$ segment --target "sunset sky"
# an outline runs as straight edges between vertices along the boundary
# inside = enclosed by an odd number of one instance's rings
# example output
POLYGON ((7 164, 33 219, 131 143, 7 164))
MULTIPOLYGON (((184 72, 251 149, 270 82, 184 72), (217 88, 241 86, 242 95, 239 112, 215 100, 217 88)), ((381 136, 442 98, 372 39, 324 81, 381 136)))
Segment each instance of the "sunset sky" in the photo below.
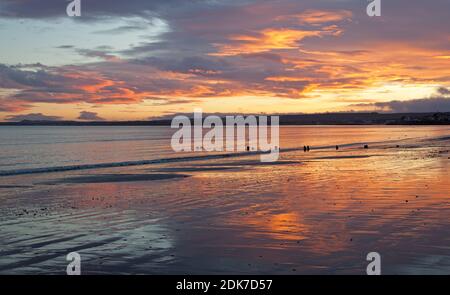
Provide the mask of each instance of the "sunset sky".
POLYGON ((242 1, 220 0, 198 1, 176 0, 82 0, 82 17, 67 17, 65 0, 0 0, 0 120, 44 119, 95 120, 144 120, 175 113, 190 113, 198 106, 206 112, 237 113, 304 113, 369 110, 402 112, 450 111, 450 0, 382 0, 382 16, 370 18, 366 13, 367 0, 252 0, 242 1))

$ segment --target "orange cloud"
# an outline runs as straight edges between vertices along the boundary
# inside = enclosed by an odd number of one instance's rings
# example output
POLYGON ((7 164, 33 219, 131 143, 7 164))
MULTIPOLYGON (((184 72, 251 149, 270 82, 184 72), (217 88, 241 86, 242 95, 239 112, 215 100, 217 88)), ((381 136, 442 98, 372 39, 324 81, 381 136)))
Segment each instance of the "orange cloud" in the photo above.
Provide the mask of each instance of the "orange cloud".
POLYGON ((352 16, 352 12, 347 10, 307 10, 302 13, 294 15, 282 16, 277 18, 277 20, 292 20, 296 21, 301 24, 308 24, 315 25, 327 23, 338 22, 346 20, 351 20, 352 16))
POLYGON ((299 42, 308 37, 317 37, 325 35, 334 35, 338 32, 338 28, 333 25, 322 30, 305 30, 282 28, 269 28, 261 31, 254 35, 235 35, 230 37, 231 44, 218 44, 219 52, 210 54, 210 55, 221 56, 228 56, 246 54, 251 54, 271 51, 272 50, 280 50, 295 49, 299 48, 299 42))

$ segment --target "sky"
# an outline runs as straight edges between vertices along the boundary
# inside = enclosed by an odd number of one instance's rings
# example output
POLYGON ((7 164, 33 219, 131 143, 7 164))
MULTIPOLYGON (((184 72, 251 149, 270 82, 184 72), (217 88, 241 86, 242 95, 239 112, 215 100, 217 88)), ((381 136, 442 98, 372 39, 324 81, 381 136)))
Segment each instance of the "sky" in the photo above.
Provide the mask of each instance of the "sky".
POLYGON ((369 17, 366 12, 368 0, 204 0, 81 0, 81 17, 69 17, 66 13, 67 0, 0 0, 0 121, 19 121, 24 119, 73 120, 145 120, 177 113, 191 113, 198 107, 209 113, 309 113, 355 111, 410 112, 450 111, 450 0, 381 0, 381 16, 369 17))

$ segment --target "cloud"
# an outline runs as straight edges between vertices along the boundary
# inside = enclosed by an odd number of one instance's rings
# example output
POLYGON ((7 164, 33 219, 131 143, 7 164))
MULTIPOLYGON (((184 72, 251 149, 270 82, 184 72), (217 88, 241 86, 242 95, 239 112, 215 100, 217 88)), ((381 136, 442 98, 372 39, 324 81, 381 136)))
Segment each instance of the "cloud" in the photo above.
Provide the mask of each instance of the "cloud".
POLYGON ((442 112, 450 112, 450 97, 433 97, 431 98, 427 98, 410 100, 406 101, 400 101, 396 100, 387 102, 379 102, 367 104, 356 104, 350 106, 355 107, 359 110, 364 110, 377 111, 399 113, 419 113, 442 112))
POLYGON ((227 43, 218 45, 219 53, 212 53, 209 55, 225 56, 229 55, 250 54, 273 51, 271 50, 278 50, 295 49, 299 47, 299 42, 305 38, 310 37, 316 37, 321 35, 324 33, 320 31, 297 30, 284 28, 280 29, 277 29, 269 28, 255 34, 249 35, 237 35, 231 36, 227 43))
POLYGON ((149 21, 143 21, 143 19, 140 19, 136 20, 127 20, 128 24, 117 27, 111 29, 99 30, 92 33, 97 34, 110 34, 114 35, 123 34, 129 33, 135 31, 140 31, 145 30, 151 28, 151 26, 156 25, 151 20, 149 21))
MULTIPOLYGON (((189 10, 204 6, 224 5, 222 4, 233 1, 198 1, 191 3, 184 0, 134 0, 120 1, 102 0, 88 1, 83 8, 83 0, 82 1, 82 17, 76 19, 79 21, 88 20, 102 20, 106 18, 117 17, 139 17, 146 18, 172 10, 189 10)), ((39 1, 31 0, 2 0, 0 7, 0 17, 9 18, 19 18, 44 19, 66 17, 66 7, 70 1, 52 0, 39 1)))
MULTIPOLYGON (((40 1, 28 0, 2 0, 2 4, 0 12, 0 16, 14 18, 45 18, 66 17, 66 7, 69 2, 67 1, 53 0, 40 1)), ((89 2, 89 9, 84 9, 82 4, 82 8, 86 14, 93 15, 97 15, 97 17, 101 17, 113 15, 128 14, 138 15, 139 11, 136 6, 141 4, 141 13, 148 12, 150 9, 151 5, 145 3, 149 1, 132 0, 124 1, 117 1, 112 6, 110 1, 102 0, 98 0, 89 2)))
POLYGON ((95 112, 81 111, 79 117, 77 118, 78 120, 95 121, 103 121, 106 120, 98 116, 98 113, 95 112))
POLYGON ((437 89, 438 93, 444 96, 446 96, 450 95, 450 89, 443 87, 441 87, 437 89))
POLYGON ((13 113, 23 111, 31 107, 31 105, 21 101, 12 101, 12 100, 7 98, 7 99, 2 98, 0 94, 0 112, 13 113))
POLYGON ((351 20, 353 13, 348 10, 320 10, 310 9, 296 15, 290 15, 284 16, 277 18, 280 20, 291 20, 296 21, 300 23, 307 24, 311 24, 315 25, 320 24, 333 22, 334 23, 339 22, 345 20, 351 20))
POLYGON ((114 61, 118 61, 121 59, 120 58, 114 55, 110 54, 105 51, 101 50, 79 49, 78 49, 77 52, 81 55, 87 57, 99 58, 100 59, 113 62, 114 61))
POLYGON ((61 45, 54 48, 63 49, 71 49, 75 47, 72 45, 61 45))
POLYGON ((6 117, 6 121, 16 122, 25 120, 34 121, 54 121, 61 120, 62 118, 58 116, 51 116, 45 115, 41 113, 29 113, 31 114, 19 115, 14 115, 8 116, 6 117))
MULTIPOLYGON (((424 85, 440 83, 447 86, 450 82, 450 59, 444 59, 450 49, 447 14, 450 7, 448 0, 437 0, 427 3, 416 0, 387 1, 384 5, 382 18, 368 18, 360 1, 319 1, 315 0, 243 1, 221 0, 208 1, 162 0, 131 0, 126 1, 92 0, 83 8, 83 16, 72 21, 98 21, 92 24, 93 33, 112 34, 125 44, 127 32, 139 30, 151 25, 153 17, 167 24, 168 30, 153 38, 142 29, 143 41, 118 52, 109 47, 82 48, 77 38, 73 39, 75 45, 62 45, 58 47, 84 56, 98 58, 93 62, 50 67, 42 65, 0 65, 0 88, 8 90, 0 92, 0 111, 8 112, 21 111, 41 103, 60 104, 88 103, 93 105, 118 104, 177 105, 234 96, 299 99, 325 94, 320 103, 327 103, 327 94, 344 96, 352 91, 377 88, 390 83, 401 86, 405 84, 424 85), (123 18, 136 20, 111 29, 111 22, 123 18), (430 12, 424 15, 424 7, 430 12)), ((7 20, 24 18, 53 20, 65 16, 66 1, 2 0, 0 6, 0 16, 7 20)), ((376 108, 401 109, 402 102, 392 102, 388 105, 370 106, 376 108)), ((450 90, 441 89, 438 97, 444 98, 450 90)))

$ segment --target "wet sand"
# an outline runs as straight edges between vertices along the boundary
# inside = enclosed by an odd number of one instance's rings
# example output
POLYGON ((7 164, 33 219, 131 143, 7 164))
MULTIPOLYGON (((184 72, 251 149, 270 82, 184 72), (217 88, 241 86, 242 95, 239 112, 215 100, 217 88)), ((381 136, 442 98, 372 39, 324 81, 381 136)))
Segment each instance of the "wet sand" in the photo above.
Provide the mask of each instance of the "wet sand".
POLYGON ((366 150, 359 145, 343 146, 337 151, 332 148, 313 149, 308 153, 298 150, 281 152, 281 163, 261 163, 258 155, 208 159, 203 161, 154 164, 131 167, 115 167, 0 177, 0 274, 64 274, 67 263, 64 256, 75 250, 82 256, 82 274, 365 274, 367 253, 374 251, 381 253, 383 274, 450 274, 450 185, 449 138, 439 138, 431 140, 406 140, 373 144, 366 150))
POLYGON ((147 181, 151 181, 171 179, 177 178, 188 177, 188 175, 176 174, 102 174, 98 175, 82 176, 73 177, 69 177, 49 182, 44 182, 41 184, 46 184, 53 185, 51 184, 73 183, 77 184, 100 183, 111 183, 126 182, 147 181))

